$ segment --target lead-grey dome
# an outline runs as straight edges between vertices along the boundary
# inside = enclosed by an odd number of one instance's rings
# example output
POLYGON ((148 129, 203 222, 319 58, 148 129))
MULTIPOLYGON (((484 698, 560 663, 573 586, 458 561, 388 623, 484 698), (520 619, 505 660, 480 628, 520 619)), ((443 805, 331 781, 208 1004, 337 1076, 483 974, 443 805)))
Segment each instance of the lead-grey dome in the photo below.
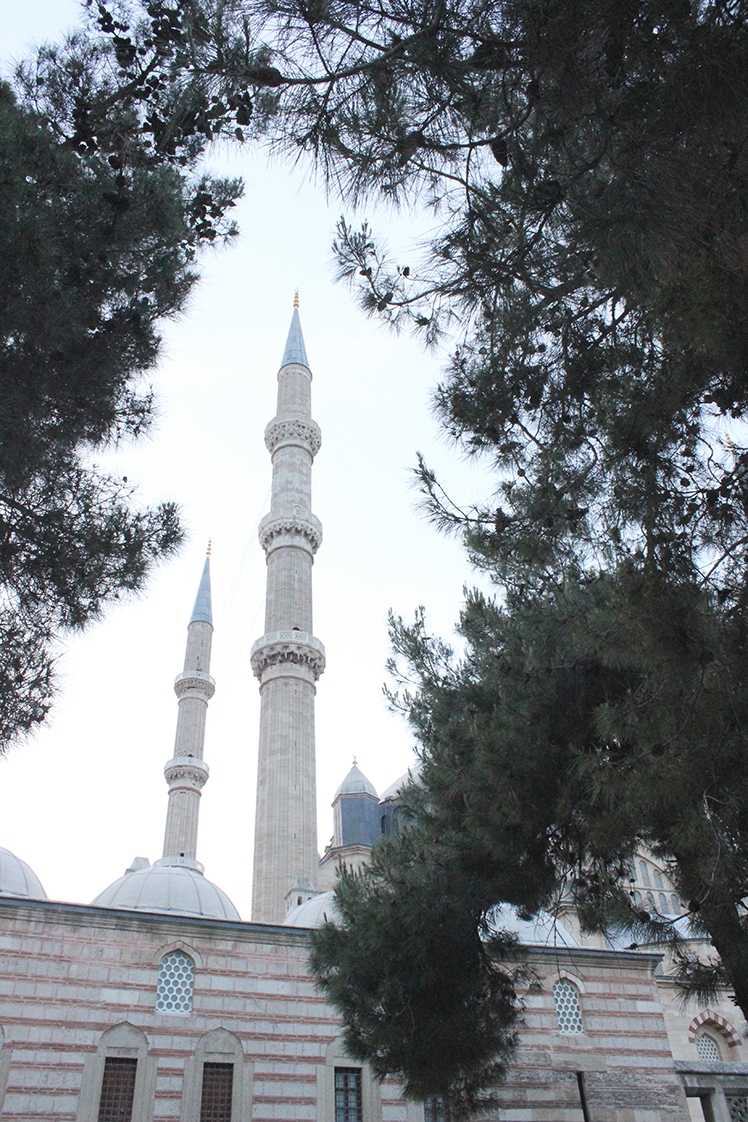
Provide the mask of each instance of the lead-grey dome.
POLYGON ((0 847, 0 896, 23 897, 34 899, 47 899, 47 895, 37 876, 29 866, 7 849, 0 847))
POLYGON ((335 793, 335 798, 341 795, 354 794, 360 794, 364 793, 378 799, 379 797, 376 790, 373 785, 360 770, 355 763, 335 793))
POLYGON ((385 802, 389 800, 397 800, 400 796, 401 790, 410 782, 420 783, 420 774, 422 767, 421 760, 416 760, 405 774, 401 776, 384 791, 380 798, 380 802, 385 802))
POLYGON ((126 874, 108 887, 92 901, 93 905, 115 908, 182 914, 194 916, 238 921, 241 917, 227 895, 198 871, 188 867, 157 865, 151 868, 140 869, 126 874))
POLYGON ((335 892, 331 890, 316 895, 290 911, 283 921, 283 925, 304 928, 319 928, 327 920, 334 922, 338 916, 337 908, 334 900, 335 892))

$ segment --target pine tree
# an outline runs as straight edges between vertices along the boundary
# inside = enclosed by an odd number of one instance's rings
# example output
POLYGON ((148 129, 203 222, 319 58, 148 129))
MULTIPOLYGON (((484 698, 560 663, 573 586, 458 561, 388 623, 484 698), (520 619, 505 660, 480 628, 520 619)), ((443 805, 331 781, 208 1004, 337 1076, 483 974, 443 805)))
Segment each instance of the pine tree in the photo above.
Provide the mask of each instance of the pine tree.
POLYGON ((530 978, 518 962, 514 938, 491 928, 492 901, 482 871, 465 868, 458 841, 447 832, 437 840, 432 831, 414 828, 377 846, 371 864, 359 874, 344 872, 336 890, 337 919, 314 934, 311 967, 344 1018, 346 1051, 353 1057, 371 1064, 376 1076, 399 1075, 409 1098, 442 1097, 449 1117, 458 1118, 487 1105, 512 1056, 521 1005, 516 989, 525 989, 530 978))
POLYGON ((43 49, 33 63, 21 68, 16 90, 0 84, 0 474, 0 746, 42 722, 54 693, 54 657, 58 637, 97 618, 111 599, 141 588, 154 562, 174 551, 182 536, 176 506, 170 502, 151 509, 139 507, 126 480, 108 477, 91 465, 95 449, 143 434, 153 415, 153 393, 144 380, 159 358, 159 323, 182 310, 196 277, 196 258, 202 246, 219 243, 236 232, 226 215, 242 188, 238 181, 213 180, 200 173, 198 161, 207 138, 184 137, 167 155, 158 153, 140 129, 137 102, 112 96, 112 50, 109 41, 77 35, 61 48, 43 49), (94 133, 91 121, 107 122, 94 133))

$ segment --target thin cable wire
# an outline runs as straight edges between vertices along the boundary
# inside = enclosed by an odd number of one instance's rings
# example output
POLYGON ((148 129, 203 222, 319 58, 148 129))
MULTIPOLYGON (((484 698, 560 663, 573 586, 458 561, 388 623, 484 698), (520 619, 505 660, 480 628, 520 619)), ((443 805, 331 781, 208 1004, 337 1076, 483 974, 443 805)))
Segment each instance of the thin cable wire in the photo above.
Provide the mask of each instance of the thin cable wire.
POLYGON ((267 505, 272 489, 270 484, 260 506, 260 512, 256 518, 240 561, 216 619, 216 627, 222 619, 233 597, 237 585, 241 577, 252 546, 255 540, 259 524, 267 505))

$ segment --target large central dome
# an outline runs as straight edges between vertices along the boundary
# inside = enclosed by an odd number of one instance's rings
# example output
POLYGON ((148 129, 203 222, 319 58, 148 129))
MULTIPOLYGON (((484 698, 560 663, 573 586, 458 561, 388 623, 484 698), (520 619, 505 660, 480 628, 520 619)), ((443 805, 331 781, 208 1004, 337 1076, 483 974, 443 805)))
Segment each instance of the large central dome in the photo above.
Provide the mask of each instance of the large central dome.
POLYGON ((129 872, 109 886, 92 901, 93 905, 105 907, 167 913, 228 920, 241 920, 238 912, 226 894, 195 869, 173 865, 157 865, 150 868, 144 868, 129 872))

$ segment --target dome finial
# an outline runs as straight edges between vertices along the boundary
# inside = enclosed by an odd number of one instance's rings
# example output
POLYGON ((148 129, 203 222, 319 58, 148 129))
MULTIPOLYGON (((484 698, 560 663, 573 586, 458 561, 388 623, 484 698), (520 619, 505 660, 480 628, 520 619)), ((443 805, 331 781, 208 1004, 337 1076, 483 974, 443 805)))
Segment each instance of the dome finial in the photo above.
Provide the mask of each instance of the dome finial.
POLYGON ((294 294, 293 307, 294 309, 298 309, 300 305, 299 302, 299 290, 297 287, 294 294))
POLYGON ((354 755, 353 759, 352 764, 353 767, 357 767, 357 757, 354 755))
POLYGON ((212 553, 212 539, 209 539, 206 552, 206 557, 210 557, 212 553))

